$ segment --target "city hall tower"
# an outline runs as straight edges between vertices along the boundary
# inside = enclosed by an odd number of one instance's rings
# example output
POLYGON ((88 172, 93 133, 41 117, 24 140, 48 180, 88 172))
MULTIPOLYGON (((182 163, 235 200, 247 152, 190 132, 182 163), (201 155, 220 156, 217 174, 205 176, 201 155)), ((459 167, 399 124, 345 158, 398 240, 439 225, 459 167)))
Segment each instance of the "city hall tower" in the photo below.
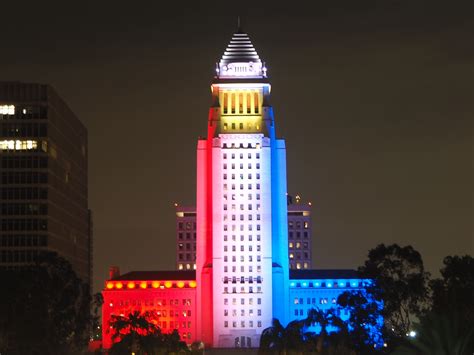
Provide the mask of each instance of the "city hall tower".
POLYGON ((258 55, 247 34, 239 29, 233 36, 216 68, 216 74, 211 86, 212 104, 209 110, 207 138, 198 140, 197 155, 197 258, 196 262, 197 300, 197 338, 214 347, 258 347, 261 332, 271 325, 272 318, 277 318, 285 325, 289 319, 289 272, 288 249, 286 159, 285 140, 277 138, 273 110, 269 103, 271 87, 267 77, 267 68, 258 55))

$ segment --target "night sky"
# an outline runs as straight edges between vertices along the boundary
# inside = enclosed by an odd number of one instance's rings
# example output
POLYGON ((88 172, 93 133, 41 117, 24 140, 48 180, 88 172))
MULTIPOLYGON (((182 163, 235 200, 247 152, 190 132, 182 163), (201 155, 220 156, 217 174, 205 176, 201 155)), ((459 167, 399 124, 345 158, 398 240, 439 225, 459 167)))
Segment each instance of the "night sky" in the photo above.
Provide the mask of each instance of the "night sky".
POLYGON ((311 7, 291 1, 280 7, 274 2, 208 2, 201 6, 194 2, 151 2, 20 1, 1 4, 0 80, 51 83, 89 130, 89 202, 94 214, 94 274, 96 291, 100 289, 111 265, 120 265, 121 271, 175 268, 175 224, 173 203, 195 204, 196 138, 205 135, 213 70, 236 27, 236 16, 241 15, 244 29, 248 32, 261 58, 266 61, 272 86, 272 98, 278 135, 287 140, 288 192, 313 203, 313 242, 315 268, 355 268, 364 261, 368 250, 381 242, 411 244, 422 253, 428 271, 437 272, 445 255, 473 253, 473 54, 473 1, 417 1, 347 0, 318 2, 311 7))

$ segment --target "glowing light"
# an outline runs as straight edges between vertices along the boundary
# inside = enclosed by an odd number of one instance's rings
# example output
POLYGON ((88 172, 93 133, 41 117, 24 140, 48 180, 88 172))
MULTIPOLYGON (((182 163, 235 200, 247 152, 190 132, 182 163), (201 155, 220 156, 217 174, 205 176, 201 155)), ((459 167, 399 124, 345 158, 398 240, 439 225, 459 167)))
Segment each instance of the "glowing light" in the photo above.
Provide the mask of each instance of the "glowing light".
POLYGON ((196 281, 190 281, 189 283, 189 287, 194 288, 195 288, 197 284, 196 285, 196 281))
POLYGON ((307 283, 305 282, 303 282, 302 285, 303 287, 307 287, 307 283))
POLYGON ((113 307, 113 303, 112 302, 108 304, 110 305, 108 306, 113 307))
POLYGON ((153 281, 152 283, 152 287, 155 288, 155 289, 160 287, 160 282, 158 281, 153 281))
POLYGON ((330 288, 332 287, 332 283, 327 283, 327 287, 330 288))
POLYGON ((295 283, 293 282, 291 282, 290 285, 290 287, 295 287, 295 283))
POLYGON ((107 290, 108 289, 112 289, 114 287, 114 283, 112 282, 107 282, 106 285, 107 290))
POLYGON ((308 202, 308 205, 311 206, 312 206, 312 202, 308 202))
POLYGON ((319 287, 320 285, 319 281, 318 283, 317 281, 315 284, 316 287, 319 287))
POLYGON ((131 289, 135 288, 135 283, 133 282, 128 282, 127 285, 128 288, 131 289))
POLYGON ((410 331, 407 335, 412 338, 415 338, 417 334, 416 331, 412 330, 413 331, 410 331))
POLYGON ((164 284, 166 288, 171 288, 172 286, 172 282, 170 281, 166 281, 164 284))
POLYGON ((141 281, 140 286, 142 289, 146 289, 147 287, 147 282, 142 282, 141 281))
POLYGON ((116 288, 118 289, 122 289, 123 288, 123 284, 121 282, 117 282, 115 285, 116 288))
POLYGON ((13 105, 0 105, 0 114, 7 115, 14 115, 15 113, 15 106, 13 105))
POLYGON ((178 289, 179 288, 183 288, 185 284, 183 281, 178 281, 177 284, 178 289))
POLYGON ((0 150, 30 150, 37 149, 38 145, 38 142, 33 140, 4 140, 0 141, 0 150))

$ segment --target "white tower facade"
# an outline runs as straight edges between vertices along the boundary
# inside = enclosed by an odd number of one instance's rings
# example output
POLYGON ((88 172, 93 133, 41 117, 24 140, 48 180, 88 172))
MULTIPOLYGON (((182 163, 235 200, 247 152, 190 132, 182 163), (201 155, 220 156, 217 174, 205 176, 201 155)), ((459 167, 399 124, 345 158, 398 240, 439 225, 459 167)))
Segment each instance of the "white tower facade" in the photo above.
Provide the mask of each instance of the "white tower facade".
POLYGON ((262 330, 271 325, 272 318, 277 317, 283 322, 288 319, 287 308, 282 306, 288 304, 288 274, 286 188, 286 158, 284 141, 276 139, 272 110, 268 103, 271 88, 266 76, 266 69, 246 34, 239 31, 233 37, 216 69, 216 77, 211 87, 213 100, 208 123, 208 138, 198 142, 197 213, 197 262, 198 296, 198 331, 205 342, 215 347, 257 347, 262 330))

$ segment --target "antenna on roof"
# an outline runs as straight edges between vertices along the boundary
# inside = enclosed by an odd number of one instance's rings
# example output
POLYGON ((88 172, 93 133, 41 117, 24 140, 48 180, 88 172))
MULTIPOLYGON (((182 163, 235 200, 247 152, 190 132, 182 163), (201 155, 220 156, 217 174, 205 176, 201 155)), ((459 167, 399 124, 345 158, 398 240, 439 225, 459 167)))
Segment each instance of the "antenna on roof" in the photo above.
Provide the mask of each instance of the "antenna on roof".
POLYGON ((241 21, 240 16, 237 16, 237 32, 242 32, 241 25, 241 21))

